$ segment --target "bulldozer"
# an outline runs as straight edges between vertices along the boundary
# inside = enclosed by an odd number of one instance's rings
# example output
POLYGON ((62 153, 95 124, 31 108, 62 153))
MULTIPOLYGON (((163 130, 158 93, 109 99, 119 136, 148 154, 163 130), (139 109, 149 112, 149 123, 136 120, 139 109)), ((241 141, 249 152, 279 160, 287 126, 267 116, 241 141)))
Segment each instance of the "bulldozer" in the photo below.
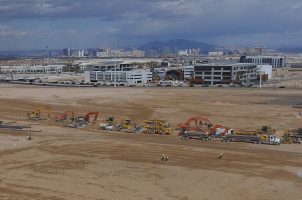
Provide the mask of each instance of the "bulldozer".
POLYGON ((171 127, 170 129, 170 124, 165 120, 153 119, 155 120, 148 120, 144 121, 144 125, 145 133, 149 134, 153 134, 170 135, 173 131, 171 127))
POLYGON ((32 113, 27 113, 27 119, 30 120, 45 120, 50 117, 51 107, 49 106, 40 106, 36 107, 35 111, 31 112, 32 113), (47 117, 43 117, 42 114, 44 112, 48 113, 47 114, 47 117))
POLYGON ((137 126, 136 122, 132 120, 128 119, 121 122, 121 123, 116 126, 117 131, 132 133, 142 133, 144 128, 141 126, 137 126))

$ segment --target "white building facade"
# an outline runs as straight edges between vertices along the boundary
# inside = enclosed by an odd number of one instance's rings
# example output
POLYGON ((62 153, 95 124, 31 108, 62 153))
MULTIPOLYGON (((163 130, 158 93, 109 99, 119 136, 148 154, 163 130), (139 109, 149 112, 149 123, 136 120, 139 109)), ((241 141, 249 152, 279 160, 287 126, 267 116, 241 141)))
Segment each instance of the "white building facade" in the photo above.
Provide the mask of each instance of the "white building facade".
POLYGON ((241 56, 240 61, 240 63, 251 63, 261 65, 271 65, 273 69, 274 68, 280 68, 285 67, 285 59, 284 57, 276 56, 263 56, 259 55, 261 56, 241 56))
POLYGON ((151 71, 143 70, 134 70, 130 71, 85 71, 85 81, 86 83, 93 82, 109 85, 116 83, 118 85, 122 85, 131 86, 135 85, 136 86, 141 86, 151 81, 152 81, 152 73, 151 71))
POLYGON ((235 83, 239 82, 244 83, 253 83, 258 81, 259 77, 261 71, 268 75, 268 78, 271 78, 272 70, 272 65, 258 65, 250 63, 243 63, 227 64, 219 63, 215 64, 214 62, 209 64, 197 64, 193 66, 184 66, 184 76, 185 80, 192 79, 199 79, 204 81, 204 84, 210 85, 235 83))
POLYGON ((92 82, 104 84, 109 85, 115 84, 116 82, 116 85, 135 86, 141 86, 151 81, 152 81, 152 77, 153 75, 151 71, 149 70, 140 69, 136 68, 133 64, 127 62, 119 61, 113 62, 115 61, 109 61, 111 62, 101 63, 101 64, 88 67, 87 68, 85 72, 85 82, 87 83, 92 82))
POLYGON ((187 80, 192 79, 194 76, 194 66, 184 66, 183 70, 184 72, 184 79, 187 80))
POLYGON ((38 65, 30 66, 23 65, 19 66, 0 66, 0 73, 5 74, 61 74, 65 65, 45 65, 47 66, 38 65))

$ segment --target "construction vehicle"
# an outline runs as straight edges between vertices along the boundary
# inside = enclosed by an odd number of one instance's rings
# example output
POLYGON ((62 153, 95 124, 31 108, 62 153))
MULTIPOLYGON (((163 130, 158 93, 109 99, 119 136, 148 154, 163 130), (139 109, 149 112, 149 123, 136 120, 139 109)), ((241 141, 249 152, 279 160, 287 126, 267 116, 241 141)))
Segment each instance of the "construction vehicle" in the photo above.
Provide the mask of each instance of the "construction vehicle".
POLYGON ((110 118, 104 120, 103 122, 99 124, 99 130, 115 131, 117 130, 117 123, 114 117, 112 116, 108 117, 110 118))
POLYGON ((282 138, 282 142, 284 143, 288 143, 290 144, 294 143, 296 144, 300 144, 302 139, 302 128, 298 128, 300 129, 288 129, 284 134, 282 138))
POLYGON ((36 107, 35 111, 31 112, 32 113, 27 113, 27 119, 30 120, 45 120, 50 117, 51 107, 49 106, 40 106, 36 107), (42 114, 44 112, 48 113, 47 114, 47 117, 43 117, 42 114))
POLYGON ((59 115, 55 117, 55 121, 58 122, 66 121, 68 118, 73 118, 75 117, 75 113, 72 111, 68 111, 64 112, 65 113, 59 115))
POLYGON ((171 134, 173 130, 170 128, 170 124, 167 121, 163 120, 155 119, 153 120, 148 120, 144 121, 144 127, 145 131, 144 132, 148 134, 154 134, 169 135, 171 134))
POLYGON ((180 129, 180 135, 182 135, 185 131, 192 132, 199 132, 197 131, 209 132, 210 134, 210 129, 213 125, 213 123, 208 119, 204 117, 200 116, 195 116, 187 119, 185 123, 178 124, 178 128, 180 129))
POLYGON ((276 131, 270 127, 268 126, 263 126, 259 129, 253 130, 245 130, 233 131, 233 134, 240 135, 257 135, 255 136, 262 134, 260 135, 267 134, 271 135, 275 134, 276 131))
POLYGON ((117 131, 133 133, 139 133, 143 132, 143 127, 137 126, 135 121, 128 119, 123 121, 120 124, 116 125, 116 127, 117 131))
POLYGON ((276 136, 275 135, 275 130, 268 126, 262 126, 261 128, 256 130, 238 131, 232 131, 232 133, 230 134, 226 134, 226 135, 222 137, 222 141, 226 142, 235 141, 242 142, 246 142, 262 144, 270 144, 277 145, 281 144, 281 139, 276 136))
POLYGON ((233 142, 231 141, 240 142, 254 143, 261 144, 265 144, 280 145, 281 143, 281 139, 272 134, 268 134, 250 135, 243 135, 233 134, 229 134, 222 137, 222 141, 225 142, 233 142))
POLYGON ((215 137, 221 137, 227 135, 225 134, 230 134, 235 130, 226 127, 222 125, 215 125, 210 128, 211 135, 213 135, 215 137))
POLYGON ((84 128, 86 127, 86 123, 87 123, 85 120, 85 118, 81 116, 79 116, 71 118, 69 121, 67 121, 65 125, 68 127, 73 128, 84 128))
POLYGON ((84 120, 88 123, 95 124, 97 120, 99 113, 100 112, 90 112, 88 113, 84 116, 84 120), (91 116, 93 116, 93 120, 91 122, 90 118, 91 120, 91 116))
POLYGON ((189 132, 185 131, 182 135, 181 139, 196 139, 201 140, 208 141, 212 139, 210 135, 206 132, 196 131, 198 132, 189 132))
POLYGON ((179 135, 183 137, 180 138, 185 139, 197 139, 204 140, 206 141, 211 140, 211 128, 213 123, 208 119, 204 117, 200 116, 195 116, 187 119, 186 122, 179 124, 178 125, 178 129, 180 130, 179 135))

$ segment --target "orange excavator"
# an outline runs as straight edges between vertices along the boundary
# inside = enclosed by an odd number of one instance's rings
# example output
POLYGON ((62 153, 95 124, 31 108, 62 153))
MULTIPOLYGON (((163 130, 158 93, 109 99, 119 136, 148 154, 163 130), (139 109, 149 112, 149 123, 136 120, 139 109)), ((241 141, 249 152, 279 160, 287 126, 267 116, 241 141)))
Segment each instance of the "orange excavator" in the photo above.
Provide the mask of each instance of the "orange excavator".
POLYGON ((231 133, 233 129, 231 129, 222 125, 215 125, 211 127, 210 132, 211 130, 211 135, 215 135, 213 136, 218 137, 224 136, 231 133))
POLYGON ((84 120, 88 123, 92 122, 90 123, 95 124, 97 120, 99 113, 100 112, 91 112, 87 113, 84 117, 84 120), (92 115, 93 119, 91 122, 90 120, 92 115))
POLYGON ((182 139, 195 139, 204 140, 206 141, 211 140, 211 128, 213 125, 213 123, 208 119, 204 117, 200 116, 196 116, 188 118, 186 122, 178 125, 178 126, 180 130, 179 136, 180 134, 182 137, 182 139))
POLYGON ((213 124, 210 120, 205 117, 199 116, 196 116, 188 118, 186 122, 184 123, 179 124, 178 126, 181 130, 192 131, 196 132, 197 131, 205 131, 205 130, 209 131, 213 124))
POLYGON ((55 121, 58 122, 64 121, 68 119, 68 116, 70 118, 74 118, 75 116, 75 115, 74 111, 67 111, 62 114, 55 117, 55 121))

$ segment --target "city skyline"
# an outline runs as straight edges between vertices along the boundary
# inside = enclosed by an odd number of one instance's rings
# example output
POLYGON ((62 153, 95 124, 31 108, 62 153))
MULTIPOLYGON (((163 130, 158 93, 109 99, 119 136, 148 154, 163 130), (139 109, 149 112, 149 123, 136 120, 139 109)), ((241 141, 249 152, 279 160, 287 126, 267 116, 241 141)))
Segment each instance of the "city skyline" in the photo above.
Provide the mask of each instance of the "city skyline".
POLYGON ((302 46, 301 38, 302 30, 301 25, 302 15, 301 11, 302 3, 297 0, 282 1, 278 0, 256 0, 252 1, 244 0, 159 0, 152 1, 144 0, 113 0, 109 1, 97 0, 76 1, 72 0, 26 0, 22 1, 14 0, 0 0, 0 50, 12 50, 41 49, 47 46, 51 49, 58 49, 66 47, 82 48, 95 47, 104 47, 113 48, 116 43, 119 47, 140 45, 153 40, 165 41, 175 38, 181 38, 223 46, 234 45, 261 45, 276 46, 291 45, 302 46))

